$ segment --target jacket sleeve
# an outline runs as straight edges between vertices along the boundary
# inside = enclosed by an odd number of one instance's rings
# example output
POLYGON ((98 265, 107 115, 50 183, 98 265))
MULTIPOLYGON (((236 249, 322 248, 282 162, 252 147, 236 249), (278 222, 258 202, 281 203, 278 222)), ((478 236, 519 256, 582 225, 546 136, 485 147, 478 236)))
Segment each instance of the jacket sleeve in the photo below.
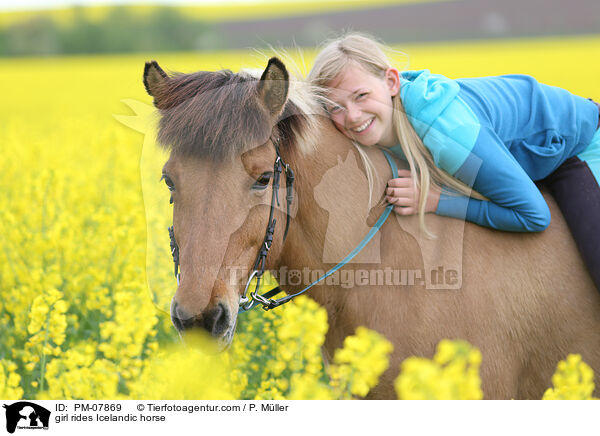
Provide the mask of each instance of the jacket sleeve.
POLYGON ((468 157, 459 169, 453 175, 486 197, 490 201, 476 199, 446 191, 441 194, 436 214, 467 220, 480 225, 500 230, 520 232, 535 232, 544 230, 550 224, 550 212, 546 202, 536 185, 506 148, 490 126, 482 125, 477 140, 468 157))

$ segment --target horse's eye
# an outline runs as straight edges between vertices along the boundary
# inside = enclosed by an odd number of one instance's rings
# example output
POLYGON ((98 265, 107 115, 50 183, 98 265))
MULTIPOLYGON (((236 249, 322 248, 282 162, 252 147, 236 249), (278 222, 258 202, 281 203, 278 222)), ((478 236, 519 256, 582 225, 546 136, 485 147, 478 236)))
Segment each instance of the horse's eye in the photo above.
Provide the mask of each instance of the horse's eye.
POLYGON ((169 191, 173 192, 175 189, 174 183, 173 182, 169 177, 168 175, 163 173, 161 179, 162 180, 164 179, 169 191))
POLYGON ((264 190, 269 184, 270 180, 272 176, 272 172, 263 172, 258 178, 254 184, 253 183, 252 189, 259 190, 264 190))

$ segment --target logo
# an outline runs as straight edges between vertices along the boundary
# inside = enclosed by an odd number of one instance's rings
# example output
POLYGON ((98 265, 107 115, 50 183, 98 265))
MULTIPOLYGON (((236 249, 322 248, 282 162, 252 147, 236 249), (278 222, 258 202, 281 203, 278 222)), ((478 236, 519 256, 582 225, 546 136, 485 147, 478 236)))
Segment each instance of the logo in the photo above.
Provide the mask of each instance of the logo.
POLYGON ((6 410, 6 428, 9 433, 14 433, 16 429, 42 429, 47 430, 49 425, 49 420, 51 412, 43 407, 31 402, 21 401, 8 405, 2 405, 6 410))

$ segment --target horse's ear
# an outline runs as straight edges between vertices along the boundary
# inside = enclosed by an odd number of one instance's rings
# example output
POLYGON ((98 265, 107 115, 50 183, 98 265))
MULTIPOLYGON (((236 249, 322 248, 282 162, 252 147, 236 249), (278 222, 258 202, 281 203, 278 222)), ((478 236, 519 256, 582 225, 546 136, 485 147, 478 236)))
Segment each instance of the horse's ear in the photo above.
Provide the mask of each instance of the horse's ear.
POLYGON ((259 95, 272 116, 278 116, 281 112, 287 100, 289 84, 289 76, 285 66, 277 57, 272 57, 269 62, 260 79, 258 86, 259 95))
POLYGON ((154 101, 156 106, 157 97, 159 97, 164 84, 168 76, 167 75, 158 64, 156 61, 151 61, 145 63, 143 78, 143 82, 147 92, 149 95, 155 97, 154 101))

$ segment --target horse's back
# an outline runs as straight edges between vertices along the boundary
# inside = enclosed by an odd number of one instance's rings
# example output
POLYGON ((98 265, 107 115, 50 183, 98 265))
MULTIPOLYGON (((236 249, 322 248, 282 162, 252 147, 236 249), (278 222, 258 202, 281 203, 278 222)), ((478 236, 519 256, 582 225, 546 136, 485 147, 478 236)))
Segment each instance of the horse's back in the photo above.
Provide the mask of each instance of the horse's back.
MULTIPOLYGON (((427 214, 426 224, 438 237, 431 241, 418 232, 417 217, 398 217, 397 221, 405 234, 399 234, 395 224, 389 226, 382 238, 391 240, 387 255, 394 259, 394 265, 410 265, 411 259, 421 256, 425 276, 432 274, 437 276, 438 282, 431 280, 423 287, 403 288, 401 293, 386 294, 387 300, 371 323, 381 327, 396 347, 391 367, 397 369, 401 360, 414 354, 432 357, 435 345, 442 339, 465 339, 480 349, 483 357, 481 372, 484 395, 488 398, 541 398, 545 389, 551 386, 551 378, 558 362, 571 353, 579 354, 600 375, 600 296, 586 270, 564 220, 553 199, 545 194, 552 213, 552 222, 545 231, 537 233, 512 233, 493 230, 458 220, 427 214), (449 283, 446 290, 439 282, 449 269, 459 280, 449 283), (385 326, 384 319, 393 320, 390 327, 385 326)), ((374 396, 389 397, 394 393, 383 388, 374 392, 374 396)), ((360 301, 356 296, 356 311, 360 301)))
POLYGON ((478 330, 472 335, 488 361, 482 368, 493 379, 495 371, 506 369, 509 377, 516 377, 513 391, 516 398, 541 398, 545 389, 551 385, 551 376, 556 368, 556 364, 570 353, 578 353, 594 369, 596 374, 600 374, 600 294, 595 287, 578 252, 565 221, 553 198, 544 192, 552 217, 550 226, 544 232, 524 234, 494 231, 467 222, 464 234, 463 279, 461 296, 473 310, 479 312, 478 330))

